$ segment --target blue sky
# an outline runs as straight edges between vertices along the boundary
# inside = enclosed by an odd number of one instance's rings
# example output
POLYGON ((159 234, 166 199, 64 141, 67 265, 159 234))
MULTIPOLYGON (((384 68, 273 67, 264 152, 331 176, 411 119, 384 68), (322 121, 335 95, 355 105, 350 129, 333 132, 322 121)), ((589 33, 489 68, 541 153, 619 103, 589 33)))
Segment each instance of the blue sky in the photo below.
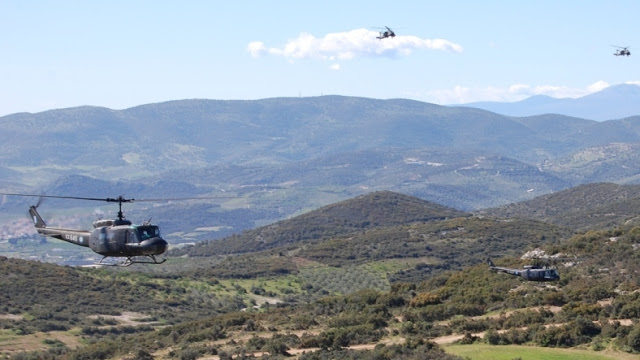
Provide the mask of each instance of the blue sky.
POLYGON ((440 104, 450 104, 480 101, 516 101, 538 93, 558 97, 579 97, 618 83, 640 83, 637 64, 640 59, 640 42, 634 42, 640 32, 640 1, 493 1, 344 1, 130 1, 0 1, 0 109, 0 115, 88 105, 121 109, 149 103, 192 98, 248 100, 277 97, 315 96, 332 94, 386 99, 405 98, 440 104), (377 28, 387 25, 398 34, 394 39, 376 40, 377 28), (615 57, 613 45, 630 46, 631 57, 615 57))

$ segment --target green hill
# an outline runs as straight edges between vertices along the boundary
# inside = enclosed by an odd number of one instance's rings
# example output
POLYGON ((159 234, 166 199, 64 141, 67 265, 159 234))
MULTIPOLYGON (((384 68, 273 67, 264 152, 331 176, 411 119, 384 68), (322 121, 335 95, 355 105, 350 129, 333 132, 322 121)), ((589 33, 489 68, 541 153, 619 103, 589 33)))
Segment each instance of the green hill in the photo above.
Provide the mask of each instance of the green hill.
POLYGON ((299 246, 305 243, 316 243, 338 235, 375 228, 418 222, 441 220, 452 217, 467 216, 466 213, 413 197, 387 191, 372 193, 323 207, 298 216, 223 239, 198 243, 194 246, 172 251, 171 255, 207 256, 251 252, 266 250, 293 244, 299 246))
POLYGON ((472 217, 467 213, 398 193, 383 191, 368 194, 327 206, 296 217, 218 240, 209 241, 171 251, 169 257, 188 257, 189 261, 180 263, 180 268, 174 270, 186 274, 197 273, 209 276, 229 278, 251 278, 269 275, 299 274, 307 262, 333 267, 348 267, 374 262, 403 260, 406 264, 386 273, 386 282, 415 280, 449 269, 457 269, 483 261, 489 256, 515 254, 520 250, 558 242, 573 233, 564 228, 533 220, 510 220, 472 217))

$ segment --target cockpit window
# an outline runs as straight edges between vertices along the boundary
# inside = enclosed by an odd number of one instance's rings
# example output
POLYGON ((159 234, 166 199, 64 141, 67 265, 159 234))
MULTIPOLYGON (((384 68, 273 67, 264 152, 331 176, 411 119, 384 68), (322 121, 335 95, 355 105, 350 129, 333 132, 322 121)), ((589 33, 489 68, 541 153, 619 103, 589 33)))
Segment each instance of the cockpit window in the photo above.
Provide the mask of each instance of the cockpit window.
POLYGON ((141 226, 137 227, 137 233, 140 240, 143 241, 153 237, 159 237, 160 235, 159 228, 156 226, 141 226))

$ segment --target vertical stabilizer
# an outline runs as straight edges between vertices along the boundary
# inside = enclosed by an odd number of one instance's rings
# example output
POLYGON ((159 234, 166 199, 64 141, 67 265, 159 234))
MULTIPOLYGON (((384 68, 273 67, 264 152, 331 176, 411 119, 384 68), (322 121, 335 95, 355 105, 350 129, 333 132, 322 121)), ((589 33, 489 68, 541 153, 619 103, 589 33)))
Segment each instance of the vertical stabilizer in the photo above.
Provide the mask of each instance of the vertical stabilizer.
POLYGON ((39 214, 36 209, 36 206, 30 206, 29 211, 30 214, 36 228, 46 228, 46 224, 39 214))

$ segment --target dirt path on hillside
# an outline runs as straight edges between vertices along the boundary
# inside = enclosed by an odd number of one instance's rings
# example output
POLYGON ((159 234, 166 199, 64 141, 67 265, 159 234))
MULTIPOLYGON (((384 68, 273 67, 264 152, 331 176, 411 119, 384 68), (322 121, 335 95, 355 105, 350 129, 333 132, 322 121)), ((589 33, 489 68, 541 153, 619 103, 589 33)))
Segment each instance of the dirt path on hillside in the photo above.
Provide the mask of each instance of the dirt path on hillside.
POLYGON ((109 319, 117 321, 119 325, 131 326, 150 325, 156 325, 158 322, 146 322, 143 320, 149 317, 149 316, 142 313, 132 312, 122 312, 121 315, 91 315, 87 318, 96 319, 102 318, 105 319, 109 319))
POLYGON ((63 331, 53 331, 48 333, 38 332, 22 336, 3 336, 0 342, 0 354, 5 354, 10 355, 26 351, 46 350, 50 348, 46 341, 58 341, 63 343, 68 347, 74 349, 80 345, 81 339, 69 332, 63 331))

